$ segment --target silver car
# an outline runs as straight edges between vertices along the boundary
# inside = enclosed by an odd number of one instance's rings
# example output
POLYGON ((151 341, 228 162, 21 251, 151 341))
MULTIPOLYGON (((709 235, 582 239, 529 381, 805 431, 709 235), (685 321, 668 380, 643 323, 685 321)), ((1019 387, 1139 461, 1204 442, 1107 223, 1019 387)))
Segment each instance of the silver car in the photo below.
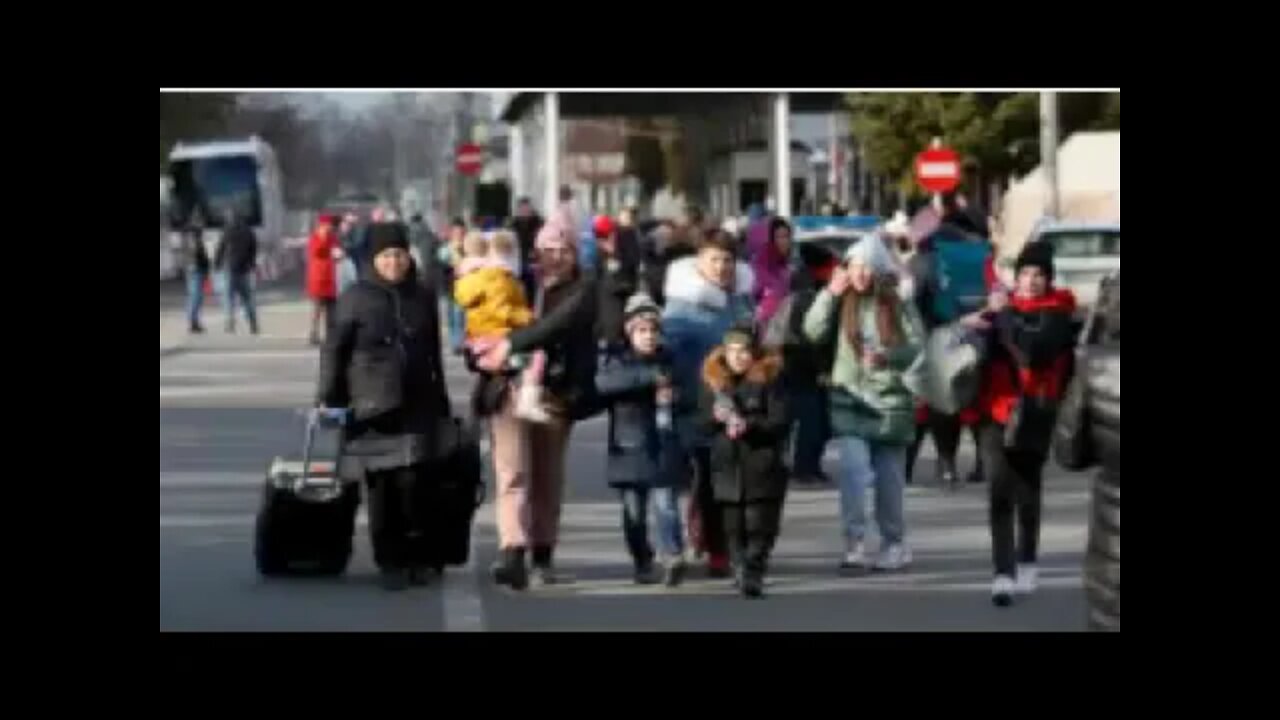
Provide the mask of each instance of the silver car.
POLYGON ((1120 222, 1110 223, 1055 221, 1040 225, 1032 232, 1031 241, 1043 240, 1053 244, 1055 251, 1055 285, 1071 289, 1082 307, 1091 306, 1096 298, 1101 279, 1120 270, 1120 222))

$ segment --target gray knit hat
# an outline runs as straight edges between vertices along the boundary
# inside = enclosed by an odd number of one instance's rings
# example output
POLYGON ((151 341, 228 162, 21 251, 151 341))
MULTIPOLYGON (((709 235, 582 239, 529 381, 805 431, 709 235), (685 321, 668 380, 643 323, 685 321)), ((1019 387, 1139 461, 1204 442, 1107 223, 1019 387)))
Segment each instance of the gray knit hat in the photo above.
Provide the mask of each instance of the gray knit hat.
POLYGON ((660 324, 662 310, 648 293, 638 292, 629 298, 624 309, 624 321, 629 329, 633 320, 644 318, 660 324))

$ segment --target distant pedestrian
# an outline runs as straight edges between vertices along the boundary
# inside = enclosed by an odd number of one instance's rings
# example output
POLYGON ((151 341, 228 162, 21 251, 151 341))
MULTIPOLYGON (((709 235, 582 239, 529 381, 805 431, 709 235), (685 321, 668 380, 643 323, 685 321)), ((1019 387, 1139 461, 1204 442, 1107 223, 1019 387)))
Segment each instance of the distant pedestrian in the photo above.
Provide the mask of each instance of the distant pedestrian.
POLYGON ((908 566, 912 558, 906 542, 904 503, 906 450, 914 435, 914 398, 903 377, 923 349, 923 330, 914 307, 902 301, 894 288, 893 267, 882 244, 875 238, 852 245, 846 255, 846 266, 835 271, 826 289, 818 293, 805 319, 804 332, 813 343, 822 342, 834 323, 837 331, 835 359, 830 374, 829 400, 832 434, 836 438, 841 460, 839 476, 841 520, 846 546, 840 565, 842 569, 864 569, 869 565, 882 570, 898 570, 908 566), (867 488, 875 485, 876 522, 881 538, 879 557, 869 564, 865 550, 867 488))
POLYGON ((792 232, 791 226, 784 218, 774 218, 769 225, 769 239, 761 250, 752 259, 752 268, 755 280, 753 295, 756 306, 756 320, 759 328, 765 328, 789 291, 792 232))
POLYGON ((665 306, 665 283, 668 267, 676 260, 696 254, 698 248, 684 241, 683 235, 678 235, 673 222, 664 219, 658 223, 646 240, 642 255, 642 265, 643 285, 650 296, 661 306, 665 306))
POLYGON ((200 319, 200 315, 203 304, 206 284, 211 280, 211 263, 206 247, 203 223, 197 214, 193 214, 192 222, 181 233, 181 251, 187 291, 187 316, 190 333, 200 334, 205 331, 200 319))
POLYGON ((416 213, 409 219, 408 230, 411 254, 417 267, 419 280, 425 282, 435 282, 439 275, 436 256, 439 244, 439 240, 424 219, 421 213, 416 213))
POLYGON ((467 233, 466 223, 460 218, 455 218, 450 225, 446 244, 440 247, 438 257, 442 278, 442 285, 446 292, 445 304, 449 339, 451 350, 455 355, 462 355, 465 337, 465 317, 462 307, 454 300, 454 283, 456 279, 456 268, 465 255, 463 243, 467 233))
POLYGON ((1042 512, 1043 475, 1058 407, 1068 383, 1076 334, 1073 318, 1077 303, 1070 289, 1054 288, 1053 246, 1042 241, 1027 244, 1016 260, 1016 281, 1012 296, 996 290, 990 297, 989 311, 995 313, 990 332, 992 351, 986 362, 979 404, 984 419, 978 434, 989 487, 989 517, 995 577, 992 588, 993 603, 1002 607, 1012 603, 1014 594, 1030 594, 1036 589, 1038 549, 1042 512))
POLYGON ((336 264, 338 293, 342 294, 359 280, 360 274, 358 257, 359 251, 359 242, 356 236, 359 225, 358 217, 352 213, 346 213, 343 218, 338 230, 338 251, 336 264))
POLYGON ((831 482, 821 466, 830 433, 830 420, 828 412, 828 387, 835 354, 835 327, 830 328, 820 342, 810 342, 804 335, 804 320, 818 293, 829 281, 835 269, 840 266, 840 259, 817 244, 801 247, 800 262, 791 277, 790 292, 777 309, 769 323, 764 341, 766 346, 781 350, 784 362, 783 375, 794 432, 791 447, 792 483, 804 485, 823 485, 831 482))
POLYGON ((733 327, 703 363, 698 421, 710 437, 709 456, 711 488, 725 543, 730 553, 740 591, 746 597, 761 597, 768 560, 778 535, 788 478, 783 458, 788 425, 785 395, 780 380, 782 357, 761 348, 753 325, 749 323, 733 327))
POLYGON ((223 274, 223 298, 226 317, 226 331, 232 334, 235 330, 235 307, 237 299, 242 303, 251 334, 257 335, 260 331, 254 299, 254 285, 258 246, 256 234, 239 213, 231 212, 213 263, 223 274))
POLYGON ((602 346, 611 351, 627 347, 628 341, 624 326, 624 312, 627 301, 638 290, 639 256, 639 247, 632 228, 625 234, 605 215, 599 215, 593 222, 593 230, 600 255, 599 282, 600 297, 597 313, 597 338, 602 346))
POLYGON ((543 218, 536 212, 529 198, 523 197, 518 200, 514 217, 509 225, 515 234, 519 244, 520 254, 521 280, 524 285, 527 297, 534 298, 536 287, 536 280, 534 264, 536 238, 544 222, 543 218))
POLYGON ((625 307, 625 329, 630 345, 605 360, 596 377, 596 386, 609 411, 607 483, 620 492, 623 506, 623 531, 634 566, 634 578, 637 585, 663 581, 669 586, 680 585, 686 568, 678 498, 685 476, 678 468, 680 449, 671 417, 676 394, 672 386, 670 358, 660 346, 661 309, 645 294, 636 294, 625 307), (661 578, 654 563, 655 555, 647 530, 650 499, 655 510, 662 565, 661 578))
POLYGON ((334 225, 335 218, 327 214, 319 216, 317 224, 308 241, 306 275, 307 292, 313 303, 313 308, 309 341, 313 346, 321 343, 319 328, 321 318, 325 320, 326 329, 331 329, 333 322, 333 310, 337 295, 336 266, 335 251, 339 250, 336 231, 334 225))

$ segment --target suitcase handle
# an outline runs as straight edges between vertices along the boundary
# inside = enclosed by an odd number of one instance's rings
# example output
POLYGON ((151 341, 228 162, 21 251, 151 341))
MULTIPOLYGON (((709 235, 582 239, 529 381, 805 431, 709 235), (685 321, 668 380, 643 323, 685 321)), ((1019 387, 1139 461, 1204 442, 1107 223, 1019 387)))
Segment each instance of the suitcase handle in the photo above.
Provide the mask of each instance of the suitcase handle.
MULTIPOLYGON (((348 417, 348 410, 340 408, 325 408, 321 407, 307 410, 302 463, 302 471, 295 481, 295 489, 300 490, 308 485, 316 433, 319 428, 340 428, 345 425, 348 417)), ((334 462, 334 485, 340 486, 342 482, 339 471, 343 453, 343 445, 339 443, 338 452, 334 462)))

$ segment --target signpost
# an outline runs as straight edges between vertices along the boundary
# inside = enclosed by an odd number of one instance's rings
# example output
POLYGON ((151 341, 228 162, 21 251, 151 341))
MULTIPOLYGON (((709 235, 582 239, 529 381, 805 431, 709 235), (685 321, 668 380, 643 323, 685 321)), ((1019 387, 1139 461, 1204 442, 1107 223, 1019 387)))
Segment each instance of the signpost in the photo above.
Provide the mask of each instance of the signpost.
POLYGON ((917 181, 922 188, 931 193, 940 194, 952 191, 959 185, 961 178, 960 160, 958 154, 952 149, 942 146, 940 139, 935 139, 933 145, 918 155, 915 164, 915 173, 917 181))
POLYGON ((483 148, 475 144, 467 143, 459 146, 456 151, 455 156, 456 169, 461 174, 467 176, 476 176, 481 172, 484 162, 483 148))

